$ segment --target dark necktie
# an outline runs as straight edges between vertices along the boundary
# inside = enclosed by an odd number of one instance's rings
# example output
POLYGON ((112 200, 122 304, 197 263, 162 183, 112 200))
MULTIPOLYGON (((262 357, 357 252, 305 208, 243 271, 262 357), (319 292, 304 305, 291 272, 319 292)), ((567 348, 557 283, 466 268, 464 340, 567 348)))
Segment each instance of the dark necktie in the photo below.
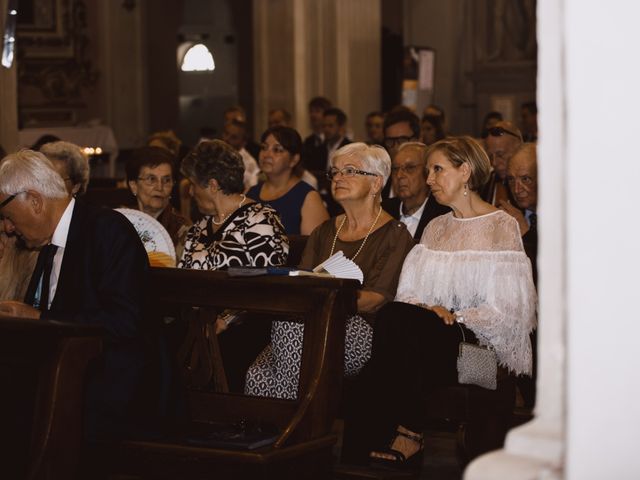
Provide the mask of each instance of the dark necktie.
POLYGON ((48 310, 50 282, 50 278, 53 264, 53 260, 58 247, 54 245, 50 244, 42 248, 38 256, 37 263, 30 281, 25 298, 25 303, 36 306, 42 311, 48 310), (40 294, 40 298, 36 300, 36 295, 41 282, 40 294))
POLYGON ((537 214, 535 213, 531 213, 529 217, 529 221, 530 229, 535 231, 536 229, 537 231, 537 214))

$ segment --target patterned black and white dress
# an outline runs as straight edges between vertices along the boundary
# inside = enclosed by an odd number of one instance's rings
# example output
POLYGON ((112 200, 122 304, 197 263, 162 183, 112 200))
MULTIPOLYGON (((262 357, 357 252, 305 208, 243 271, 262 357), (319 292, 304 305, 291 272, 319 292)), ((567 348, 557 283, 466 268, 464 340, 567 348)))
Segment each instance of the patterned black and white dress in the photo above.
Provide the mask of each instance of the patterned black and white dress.
POLYGON ((184 251, 177 268, 209 270, 224 269, 233 266, 275 266, 285 264, 289 247, 285 231, 275 210, 269 206, 258 203, 251 203, 238 208, 214 233, 212 220, 212 216, 206 216, 190 228, 187 234, 184 251))
MULTIPOLYGON (((271 330, 271 343, 258 356, 247 372, 244 394, 276 398, 293 399, 297 398, 304 328, 304 324, 288 321, 274 321, 271 330)), ((394 298, 397 284, 404 258, 413 246, 414 241, 402 222, 390 221, 371 234, 355 261, 364 273, 363 289, 381 294, 387 302, 394 298)), ((368 321, 358 314, 346 320, 344 369, 346 376, 357 375, 370 357, 373 330, 368 321)), ((329 257, 333 238, 336 233, 335 219, 330 219, 316 228, 307 241, 300 268, 312 268, 329 257)), ((335 249, 343 251, 347 257, 351 258, 362 244, 362 240, 347 242, 337 239, 335 249)))

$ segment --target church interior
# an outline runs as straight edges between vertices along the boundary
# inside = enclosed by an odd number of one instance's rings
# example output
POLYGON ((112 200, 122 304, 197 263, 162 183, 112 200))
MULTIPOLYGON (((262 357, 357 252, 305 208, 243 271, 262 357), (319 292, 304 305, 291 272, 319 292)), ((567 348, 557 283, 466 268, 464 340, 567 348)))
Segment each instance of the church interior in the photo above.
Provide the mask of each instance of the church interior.
POLYGON ((640 329, 631 299, 636 294, 639 259, 634 218, 640 163, 633 147, 640 104, 640 65, 632 53, 640 35, 635 22, 640 6, 627 1, 507 0, 0 0, 3 45, 0 75, 0 348, 3 479, 463 479, 631 479, 640 477, 640 456, 634 454, 640 412, 635 339, 640 329), (490 387, 482 379, 462 380, 464 344, 483 351, 471 362, 491 362, 490 387), (23 184, 20 162, 35 163, 55 175, 23 184), (119 211, 132 225, 97 213, 106 209, 119 211), (117 239, 122 226, 137 244, 126 246, 117 239), (48 193, 56 181, 69 192, 64 198, 48 193), (503 219, 474 231, 473 220, 503 219), (46 230, 47 241, 31 245, 31 236, 46 230), (90 260, 71 264, 74 249, 90 260), (81 228, 76 212, 91 212, 81 228), (59 225, 69 229, 59 247, 59 225))

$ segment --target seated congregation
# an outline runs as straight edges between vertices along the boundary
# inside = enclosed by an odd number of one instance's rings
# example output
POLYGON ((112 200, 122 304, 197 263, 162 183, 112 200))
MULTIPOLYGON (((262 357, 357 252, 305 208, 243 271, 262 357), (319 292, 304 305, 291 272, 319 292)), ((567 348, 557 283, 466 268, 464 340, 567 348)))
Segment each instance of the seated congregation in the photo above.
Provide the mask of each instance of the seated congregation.
MULTIPOLYGON (((342 463, 402 470, 421 468, 424 452, 425 398, 435 398, 448 388, 460 386, 459 343, 473 343, 495 353, 497 390, 464 385, 491 403, 505 396, 509 416, 517 381, 525 406, 532 407, 536 318, 537 192, 536 149, 511 122, 500 121, 484 130, 484 139, 445 135, 442 119, 430 113, 422 119, 403 109, 380 115, 382 134, 366 142, 352 142, 346 137, 344 112, 317 98, 309 104, 314 133, 304 140, 292 126, 273 124, 262 134, 255 161, 247 138, 237 145, 218 139, 203 139, 185 155, 158 142, 136 149, 126 163, 126 186, 134 197, 130 205, 158 221, 167 231, 175 249, 176 268, 151 268, 140 233, 119 213, 83 199, 89 179, 89 162, 78 146, 60 141, 8 154, 0 164, 0 320, 57 321, 94 327, 102 347, 78 374, 84 388, 74 392, 84 406, 78 413, 80 450, 69 472, 133 474, 145 478, 169 478, 177 472, 193 471, 196 479, 213 467, 222 477, 244 467, 256 477, 264 464, 267 478, 297 478, 290 459, 300 459, 305 470, 314 465, 319 479, 330 475, 333 421, 340 416, 344 424, 341 457, 342 463), (236 277, 283 265, 309 271, 340 250, 363 272, 363 282, 320 277, 236 277), (241 424, 245 434, 248 423, 268 433, 266 443, 233 447, 210 441, 217 425, 241 424), (248 182, 247 164, 258 169, 248 182)), ((474 449, 473 455, 498 446, 507 430, 505 425, 491 444, 474 449)), ((30 424, 35 431, 41 419, 36 406, 30 424)), ((29 471, 33 457, 28 457, 15 471, 29 471)), ((229 121, 230 131, 244 122, 235 117, 229 121)), ((487 416, 489 424, 505 420, 487 416)))

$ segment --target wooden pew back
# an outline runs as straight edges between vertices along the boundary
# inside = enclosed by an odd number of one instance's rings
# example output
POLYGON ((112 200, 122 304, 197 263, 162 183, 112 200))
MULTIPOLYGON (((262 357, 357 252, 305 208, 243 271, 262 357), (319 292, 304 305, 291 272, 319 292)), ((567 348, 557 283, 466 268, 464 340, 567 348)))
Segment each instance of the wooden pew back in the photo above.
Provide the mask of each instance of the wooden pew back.
POLYGON ((241 419, 272 423, 281 428, 282 433, 273 447, 277 449, 288 444, 307 441, 328 434, 335 416, 341 392, 344 344, 344 323, 347 317, 355 313, 357 282, 339 279, 277 276, 251 277, 230 277, 224 272, 152 268, 148 291, 153 300, 152 313, 158 321, 189 321, 189 333, 181 351, 182 367, 189 392, 192 420, 199 422, 227 422, 241 419), (218 313, 227 308, 274 315, 279 318, 305 322, 298 400, 290 401, 253 397, 226 393, 219 367, 220 362, 214 323, 218 313))
POLYGON ((100 327, 35 320, 0 318, 0 377, 3 387, 0 403, 3 459, 0 478, 75 478, 82 439, 82 418, 84 394, 84 377, 89 362, 101 353, 103 331, 100 327))

